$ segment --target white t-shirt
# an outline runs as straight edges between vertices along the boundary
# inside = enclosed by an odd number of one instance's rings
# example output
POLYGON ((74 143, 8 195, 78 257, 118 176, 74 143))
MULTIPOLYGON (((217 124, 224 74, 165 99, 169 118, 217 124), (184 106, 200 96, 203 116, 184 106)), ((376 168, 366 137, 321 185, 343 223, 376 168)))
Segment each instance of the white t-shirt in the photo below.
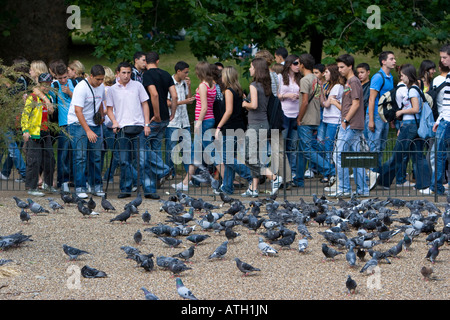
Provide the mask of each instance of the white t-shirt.
MULTIPOLYGON (((443 104, 444 95, 445 87, 442 89, 441 89, 436 98, 436 101, 438 109, 439 114, 441 113, 443 104)), ((433 87, 439 87, 442 83, 446 81, 446 77, 439 75, 433 79, 432 86, 433 87)))
POLYGON ((68 118, 68 124, 76 123, 79 122, 78 118, 75 113, 75 106, 83 108, 83 114, 89 126, 96 126, 93 120, 94 113, 99 110, 99 108, 103 107, 103 102, 105 99, 105 89, 103 84, 95 88, 89 85, 88 85, 87 81, 82 80, 78 83, 73 92, 72 99, 69 109, 68 118), (94 99, 93 95, 89 86, 91 87, 95 96, 95 112, 94 109, 94 99))
POLYGON ((416 89, 418 87, 411 87, 410 89, 406 88, 400 88, 397 92, 401 89, 405 89, 406 90, 406 94, 404 96, 402 101, 404 110, 411 109, 412 107, 411 102, 411 98, 416 97, 414 98, 418 98, 419 102, 419 113, 415 114, 404 114, 402 119, 403 121, 410 120, 415 120, 415 118, 419 124, 420 118, 420 113, 422 105, 422 100, 420 94, 416 89))
MULTIPOLYGON (((341 110, 340 110, 333 104, 332 104, 328 107, 324 107, 323 110, 323 122, 326 123, 336 124, 340 124, 341 114, 341 110)), ((329 96, 333 96, 340 102, 342 102, 342 97, 344 89, 343 85, 337 84, 335 85, 334 85, 330 91, 329 96)))

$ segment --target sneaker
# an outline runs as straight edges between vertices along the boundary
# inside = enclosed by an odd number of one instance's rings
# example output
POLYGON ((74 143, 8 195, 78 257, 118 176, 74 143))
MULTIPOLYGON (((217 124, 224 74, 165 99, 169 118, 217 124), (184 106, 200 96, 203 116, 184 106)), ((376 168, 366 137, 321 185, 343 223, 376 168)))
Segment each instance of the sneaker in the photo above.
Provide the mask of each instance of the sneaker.
POLYGON ((87 199, 88 197, 87 193, 83 192, 79 192, 81 193, 77 193, 75 194, 79 197, 77 198, 83 199, 87 199))
POLYGON ((188 191, 189 187, 189 186, 184 185, 183 182, 181 182, 177 184, 172 184, 171 187, 178 191, 188 191))
POLYGON ((358 198, 365 197, 369 197, 369 194, 362 194, 355 192, 353 192, 352 195, 352 197, 358 198))
POLYGON ((281 176, 279 174, 276 179, 272 181, 272 190, 271 195, 272 195, 276 194, 282 184, 283 180, 281 176))
POLYGON ((379 175, 379 173, 374 172, 370 170, 369 171, 369 190, 371 190, 375 187, 377 183, 377 179, 379 175))
POLYGON ((0 180, 7 180, 10 179, 1 173, 0 174, 0 180))
POLYGON ((92 192, 91 186, 87 183, 86 182, 86 187, 87 191, 85 192, 90 193, 92 192))
POLYGON ((94 196, 103 197, 105 194, 106 193, 102 190, 98 190, 100 191, 96 191, 92 193, 94 196))
POLYGON ((397 187, 414 187, 415 185, 415 183, 413 183, 407 180, 408 181, 406 181, 402 184, 396 184, 397 187))
POLYGON ((45 183, 43 183, 41 187, 41 189, 47 192, 55 193, 59 192, 52 186, 50 186, 45 183))
POLYGON ((42 192, 36 189, 30 189, 29 191, 28 189, 28 194, 34 196, 42 197, 46 195, 42 192))
POLYGON ((419 190, 420 193, 424 195, 431 195, 435 193, 435 192, 430 189, 431 188, 425 188, 427 189, 423 189, 419 190))
POLYGON ((65 182, 61 184, 61 192, 68 193, 70 193, 69 183, 67 182, 65 182))
POLYGON ((338 189, 338 184, 336 183, 331 186, 325 187, 324 190, 326 192, 337 193, 338 189))
POLYGON ((307 169, 304 174, 304 178, 309 179, 315 178, 314 177, 314 172, 312 170, 308 169, 307 169))
POLYGON ((335 176, 333 176, 329 177, 328 187, 329 185, 330 187, 334 185, 337 180, 335 176))
POLYGON ((242 193, 241 196, 244 197, 251 197, 255 198, 259 196, 259 194, 258 190, 255 190, 247 189, 246 192, 242 193))
POLYGON ((137 190, 137 186, 133 186, 131 190, 133 192, 135 192, 137 190))
POLYGON ((327 195, 330 197, 343 198, 347 198, 351 197, 351 194, 349 192, 345 192, 340 191, 327 195))
POLYGON ((15 179, 15 182, 18 183, 25 183, 25 177, 21 176, 20 177, 15 179))

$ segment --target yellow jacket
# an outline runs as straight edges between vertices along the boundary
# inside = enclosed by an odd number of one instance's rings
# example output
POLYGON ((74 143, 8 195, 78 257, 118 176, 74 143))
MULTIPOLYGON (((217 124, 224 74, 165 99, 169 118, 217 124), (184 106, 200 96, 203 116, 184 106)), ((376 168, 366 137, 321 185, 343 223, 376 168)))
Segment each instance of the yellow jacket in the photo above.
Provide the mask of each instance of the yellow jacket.
MULTIPOLYGON (((44 105, 43 100, 33 93, 28 96, 28 97, 25 103, 24 111, 23 111, 21 119, 21 123, 22 133, 29 132, 32 139, 40 139, 40 134, 41 130, 48 130, 47 125, 42 123, 42 121, 44 110, 44 105)), ((44 112, 47 112, 46 107, 44 112)))

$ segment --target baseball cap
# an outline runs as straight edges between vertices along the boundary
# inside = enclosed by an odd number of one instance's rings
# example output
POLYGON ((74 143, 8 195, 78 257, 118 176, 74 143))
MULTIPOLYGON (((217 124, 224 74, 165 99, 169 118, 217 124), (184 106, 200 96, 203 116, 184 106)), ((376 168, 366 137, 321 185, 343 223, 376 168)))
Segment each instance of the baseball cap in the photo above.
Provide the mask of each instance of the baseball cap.
POLYGON ((38 80, 39 83, 44 82, 52 82, 53 80, 53 78, 50 73, 43 73, 39 75, 38 80))

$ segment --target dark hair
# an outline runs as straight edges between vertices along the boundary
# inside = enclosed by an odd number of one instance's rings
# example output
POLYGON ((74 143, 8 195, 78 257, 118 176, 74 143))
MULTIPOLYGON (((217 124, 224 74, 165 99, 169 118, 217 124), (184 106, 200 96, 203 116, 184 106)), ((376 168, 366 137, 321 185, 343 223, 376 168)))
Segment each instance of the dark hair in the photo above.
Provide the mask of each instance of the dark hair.
POLYGON ((401 66, 399 71, 405 75, 409 80, 408 87, 412 86, 414 84, 418 85, 418 80, 416 68, 411 64, 405 64, 401 66))
POLYGON ((14 71, 24 73, 28 73, 29 69, 29 62, 26 58, 22 57, 18 57, 12 61, 14 67, 14 71))
POLYGON ((133 59, 133 63, 136 59, 140 59, 142 56, 146 56, 146 54, 144 52, 138 51, 134 54, 133 59))
POLYGON ((268 96, 273 93, 272 92, 271 85, 271 80, 268 65, 265 59, 261 58, 256 58, 252 60, 251 64, 252 64, 255 71, 253 78, 253 82, 261 83, 263 87, 265 95, 268 96))
POLYGON ((441 71, 441 72, 445 72, 446 73, 450 72, 450 66, 446 66, 441 62, 443 61, 439 61, 439 67, 441 71))
POLYGON ((222 80, 222 72, 216 64, 210 64, 210 68, 212 77, 215 83, 218 84, 221 89, 222 92, 224 92, 226 88, 224 86, 222 80))
POLYGON ((325 66, 325 65, 320 63, 315 65, 314 65, 313 69, 317 69, 318 70, 322 73, 324 72, 326 67, 325 66))
POLYGON ((358 64, 356 68, 356 69, 360 68, 364 68, 366 71, 370 71, 370 67, 369 64, 363 62, 363 63, 358 64))
POLYGON ((91 75, 95 77, 95 76, 104 75, 105 75, 105 71, 103 66, 98 64, 93 66, 92 65, 91 71, 91 75))
MULTIPOLYGON (((291 66, 293 62, 299 59, 300 58, 296 55, 290 55, 286 57, 284 67, 282 72, 283 84, 285 85, 289 85, 289 71, 291 66)), ((294 75, 294 81, 298 84, 299 84, 301 77, 302 77, 300 72, 294 75)))
POLYGON ((390 51, 384 51, 379 54, 379 62, 381 67, 384 64, 381 62, 387 60, 389 54, 394 54, 394 52, 390 51))
POLYGON ((151 52, 147 53, 146 58, 147 63, 151 63, 155 64, 159 59, 159 57, 158 53, 153 51, 154 52, 151 52))
POLYGON ((336 60, 337 64, 339 62, 343 63, 348 67, 354 67, 354 57, 349 54, 341 54, 336 60))
POLYGON ((200 61, 196 66, 195 71, 197 76, 201 82, 203 81, 207 82, 209 87, 213 87, 213 77, 212 70, 209 63, 206 61, 200 61))
POLYGON ((288 52, 286 48, 282 47, 278 48, 275 52, 275 55, 278 55, 283 57, 283 59, 286 59, 288 55, 288 52))
POLYGON ((446 52, 449 56, 450 54, 450 43, 448 43, 444 45, 440 48, 440 52, 446 52))
POLYGON ((224 65, 220 62, 215 62, 214 64, 219 67, 225 68, 224 67, 224 65))
POLYGON ((177 72, 179 70, 183 70, 187 68, 189 68, 189 64, 183 61, 180 61, 176 63, 175 68, 175 72, 177 72))
MULTIPOLYGON (((423 60, 420 65, 418 74, 419 78, 419 79, 423 79, 429 76, 430 75, 426 73, 431 69, 436 69, 436 65, 433 61, 429 60, 423 60)), ((426 79, 428 81, 432 79, 426 79)))
POLYGON ((334 64, 328 64, 326 67, 326 68, 330 73, 330 79, 329 83, 330 85, 328 87, 329 91, 337 84, 344 84, 345 82, 339 71, 338 67, 336 63, 332 63, 334 64))
POLYGON ((315 61, 314 57, 310 54, 309 53, 305 53, 301 55, 300 54, 299 60, 302 65, 308 70, 313 71, 314 65, 315 65, 315 61))
POLYGON ((54 66, 54 71, 55 75, 61 76, 67 73, 67 66, 63 63, 58 63, 58 64, 54 66))
POLYGON ((116 72, 120 72, 121 68, 130 68, 132 71, 132 65, 131 63, 127 61, 124 61, 119 63, 116 69, 116 72))

